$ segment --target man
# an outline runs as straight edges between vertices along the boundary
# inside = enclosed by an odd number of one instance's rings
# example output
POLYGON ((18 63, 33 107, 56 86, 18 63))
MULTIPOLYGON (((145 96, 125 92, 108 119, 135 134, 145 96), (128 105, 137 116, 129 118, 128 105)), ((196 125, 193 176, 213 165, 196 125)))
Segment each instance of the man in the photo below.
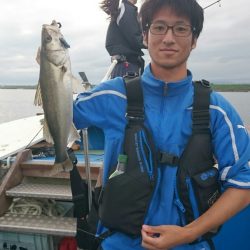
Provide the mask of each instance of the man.
MULTIPOLYGON (((214 155, 218 164, 219 180, 224 191, 220 198, 200 217, 189 224, 185 224, 183 211, 180 204, 176 187, 176 180, 177 166, 159 165, 157 182, 141 232, 142 237, 134 238, 116 231, 102 242, 102 249, 124 249, 128 250, 141 249, 147 249, 204 250, 211 249, 207 241, 197 240, 206 232, 217 227, 249 204, 250 200, 250 169, 249 165, 250 155, 250 144, 249 137, 239 116, 228 102, 217 93, 212 91, 209 110, 210 116, 210 126, 214 155)), ((195 0, 148 0, 143 3, 140 13, 144 35, 144 39, 149 51, 151 61, 143 73, 141 83, 143 90, 145 114, 145 124, 152 133, 155 145, 158 150, 180 156, 183 152, 192 133, 192 109, 194 88, 192 82, 192 74, 187 68, 187 61, 191 51, 196 47, 196 43, 203 26, 203 10, 195 0)), ((85 93, 79 96, 74 105, 74 122, 79 129, 93 124, 103 129, 105 136, 105 150, 103 184, 105 188, 110 168, 116 165, 118 156, 123 147, 124 131, 126 124, 126 109, 127 105, 123 78, 116 78, 100 85, 90 93, 85 93)), ((105 232, 104 228, 100 225, 98 233, 105 232)))

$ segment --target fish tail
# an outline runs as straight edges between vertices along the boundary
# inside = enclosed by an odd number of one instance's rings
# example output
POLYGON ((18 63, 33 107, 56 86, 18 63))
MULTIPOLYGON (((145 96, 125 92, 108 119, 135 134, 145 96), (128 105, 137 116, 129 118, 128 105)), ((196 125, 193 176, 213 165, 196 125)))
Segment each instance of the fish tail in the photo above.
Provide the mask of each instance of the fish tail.
POLYGON ((62 172, 69 172, 73 169, 73 165, 72 161, 68 158, 63 162, 59 163, 55 163, 53 166, 52 170, 50 172, 50 176, 54 176, 62 172))

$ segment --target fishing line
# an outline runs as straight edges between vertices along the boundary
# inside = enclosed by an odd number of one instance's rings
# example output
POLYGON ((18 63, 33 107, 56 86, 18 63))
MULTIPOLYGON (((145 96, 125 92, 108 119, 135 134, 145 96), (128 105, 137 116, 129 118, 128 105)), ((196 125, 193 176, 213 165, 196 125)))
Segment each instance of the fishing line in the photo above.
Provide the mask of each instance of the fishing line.
POLYGON ((27 145, 25 148, 25 149, 29 148, 27 147, 30 146, 30 145, 40 132, 43 128, 43 125, 36 134, 27 145))
POLYGON ((92 233, 87 231, 80 228, 77 228, 77 230, 89 235, 92 236, 96 237, 96 235, 92 233))
POLYGON ((207 8, 208 8, 217 3, 219 3, 219 7, 221 7, 221 2, 220 4, 221 0, 218 0, 209 5, 203 8, 205 10, 207 8))

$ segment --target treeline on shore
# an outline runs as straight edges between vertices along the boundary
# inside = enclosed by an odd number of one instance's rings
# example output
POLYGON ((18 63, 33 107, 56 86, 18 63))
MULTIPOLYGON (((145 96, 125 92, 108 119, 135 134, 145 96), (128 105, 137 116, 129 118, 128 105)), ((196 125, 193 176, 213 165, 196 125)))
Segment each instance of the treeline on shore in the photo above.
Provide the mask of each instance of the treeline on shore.
POLYGON ((212 82, 211 86, 212 84, 212 89, 216 91, 223 92, 246 92, 250 91, 250 84, 213 84, 212 82))
MULTIPOLYGON (((211 83, 212 87, 215 91, 224 92, 246 92, 250 91, 250 84, 219 84, 211 83)), ((0 89, 36 89, 36 86, 38 85, 0 85, 0 89)))
POLYGON ((0 89, 36 89, 37 85, 0 85, 0 89))

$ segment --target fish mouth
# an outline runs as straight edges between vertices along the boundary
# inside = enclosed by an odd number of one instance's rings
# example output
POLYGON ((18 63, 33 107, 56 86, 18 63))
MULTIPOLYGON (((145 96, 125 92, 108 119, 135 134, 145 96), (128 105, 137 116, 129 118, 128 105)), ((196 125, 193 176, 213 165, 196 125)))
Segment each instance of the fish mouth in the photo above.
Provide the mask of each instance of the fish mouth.
POLYGON ((43 24, 42 27, 42 29, 48 29, 58 32, 59 31, 60 33, 60 28, 57 26, 45 24, 43 24))

